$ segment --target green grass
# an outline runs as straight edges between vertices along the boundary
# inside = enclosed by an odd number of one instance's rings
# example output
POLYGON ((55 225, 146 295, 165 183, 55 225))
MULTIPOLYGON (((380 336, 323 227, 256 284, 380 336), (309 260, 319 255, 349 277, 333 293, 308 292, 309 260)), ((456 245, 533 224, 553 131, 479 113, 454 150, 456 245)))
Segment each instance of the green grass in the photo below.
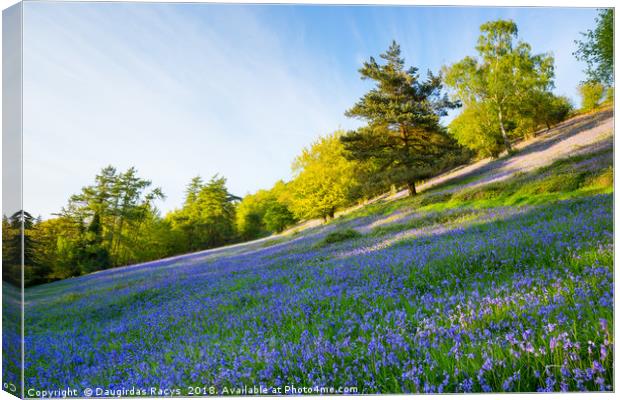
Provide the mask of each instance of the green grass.
POLYGON ((479 214, 476 210, 466 209, 458 209, 452 212, 440 213, 428 213, 403 223, 395 223, 382 225, 375 228, 371 231, 371 235, 376 236, 383 236, 388 234, 412 229, 416 229, 434 225, 458 224, 476 218, 479 214))
POLYGON ((317 247, 321 247, 336 243, 342 242, 361 237, 363 235, 357 231, 353 229, 345 229, 332 232, 325 236, 322 240, 317 243, 317 247))
POLYGON ((605 150, 594 154, 576 156, 563 159, 529 173, 519 174, 503 182, 491 183, 482 187, 465 189, 454 193, 448 201, 436 203, 430 209, 442 209, 466 206, 475 207, 490 207, 540 204, 560 200, 583 196, 610 192, 613 188, 612 150, 605 150), (601 158, 600 163, 589 169, 578 167, 581 162, 597 159, 601 158))
MULTIPOLYGON (((392 201, 376 202, 349 214, 341 220, 347 221, 362 217, 377 215, 389 215, 400 210, 439 211, 461 208, 486 208, 506 206, 534 205, 580 197, 613 192, 613 152, 611 148, 597 152, 560 159, 549 165, 527 173, 518 174, 505 180, 473 188, 467 188, 449 193, 444 191, 455 186, 455 182, 449 182, 445 185, 438 185, 427 192, 423 192, 414 197, 409 197, 392 201), (587 169, 578 165, 591 160, 594 165, 587 169)), ((404 224, 393 224, 394 226, 377 228, 374 233, 379 234, 420 227, 428 222, 415 220, 404 224)), ((471 177, 464 180, 470 182, 475 180, 471 177)))

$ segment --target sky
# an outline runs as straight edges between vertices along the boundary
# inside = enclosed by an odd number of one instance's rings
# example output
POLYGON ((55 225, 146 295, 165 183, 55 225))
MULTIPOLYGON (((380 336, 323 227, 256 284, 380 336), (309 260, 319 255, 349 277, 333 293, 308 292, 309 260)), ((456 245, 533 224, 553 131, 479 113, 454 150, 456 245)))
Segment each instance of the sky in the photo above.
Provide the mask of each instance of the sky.
POLYGON ((92 183, 99 169, 110 164, 122 171, 134 165, 142 176, 162 188, 167 197, 157 205, 163 213, 182 205, 186 184, 197 174, 207 179, 216 174, 226 176, 230 192, 242 196, 291 178, 290 164, 303 147, 311 144, 317 137, 341 129, 354 129, 361 124, 343 114, 373 85, 360 79, 358 69, 368 57, 380 55, 394 39, 401 45, 406 64, 437 72, 441 67, 473 54, 481 23, 498 18, 513 19, 518 25, 520 39, 530 43, 535 53, 552 52, 555 58, 555 92, 578 101, 576 86, 584 77, 584 66, 571 55, 581 32, 593 28, 596 10, 587 8, 522 8, 367 6, 251 5, 147 3, 75 3, 24 2, 23 37, 24 209, 47 219, 62 208, 71 194, 92 183))

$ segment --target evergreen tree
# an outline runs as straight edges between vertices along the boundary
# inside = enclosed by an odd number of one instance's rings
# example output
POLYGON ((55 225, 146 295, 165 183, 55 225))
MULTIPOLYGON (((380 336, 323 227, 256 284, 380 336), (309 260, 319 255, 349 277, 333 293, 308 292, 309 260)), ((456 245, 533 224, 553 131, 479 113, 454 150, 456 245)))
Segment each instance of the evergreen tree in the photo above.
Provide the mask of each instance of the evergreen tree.
POLYGON ((197 176, 191 179, 189 186, 187 186, 186 191, 185 205, 188 206, 192 205, 196 201, 201 190, 203 186, 203 182, 201 176, 197 176))
POLYGON ((152 203, 156 200, 164 197, 160 188, 149 190, 151 181, 138 177, 137 170, 133 167, 124 172, 118 172, 113 166, 107 166, 95 178, 95 184, 84 187, 80 193, 72 196, 68 204, 61 212, 61 217, 73 223, 78 237, 64 243, 67 245, 72 244, 76 250, 68 252, 74 256, 74 263, 78 265, 83 273, 104 269, 113 266, 124 265, 138 260, 135 250, 143 232, 144 222, 157 212, 152 203))
POLYGON ((3 214, 2 225, 2 264, 3 280, 17 286, 21 286, 22 247, 21 234, 21 222, 16 224, 14 219, 9 220, 7 216, 3 214))
POLYGON ((51 270, 47 264, 41 263, 37 256, 40 245, 35 238, 36 224, 37 220, 32 215, 26 211, 21 210, 16 212, 7 218, 3 216, 3 279, 17 286, 21 285, 22 265, 24 272, 24 284, 26 287, 36 284, 43 283, 48 281, 51 270))
POLYGON ((234 239, 236 234, 235 225, 235 205, 241 199, 229 193, 226 187, 226 178, 215 175, 208 183, 202 184, 200 178, 194 178, 188 187, 184 207, 171 213, 166 217, 171 223, 172 229, 182 232, 186 239, 186 251, 192 251, 201 250, 229 243, 234 239))
POLYGON ((445 155, 456 149, 454 142, 439 123, 439 117, 446 115, 446 110, 458 105, 447 100, 447 96, 441 93, 442 86, 440 77, 428 72, 427 80, 421 80, 416 67, 406 69, 399 45, 394 41, 387 51, 379 56, 386 62, 380 65, 372 56, 359 71, 363 79, 369 79, 376 82, 376 86, 361 98, 351 109, 346 112, 347 116, 361 119, 368 124, 343 136, 342 140, 351 159, 375 163, 378 173, 377 180, 386 180, 393 184, 407 186, 412 196, 416 193, 416 181, 428 178, 437 173, 437 169, 445 155))

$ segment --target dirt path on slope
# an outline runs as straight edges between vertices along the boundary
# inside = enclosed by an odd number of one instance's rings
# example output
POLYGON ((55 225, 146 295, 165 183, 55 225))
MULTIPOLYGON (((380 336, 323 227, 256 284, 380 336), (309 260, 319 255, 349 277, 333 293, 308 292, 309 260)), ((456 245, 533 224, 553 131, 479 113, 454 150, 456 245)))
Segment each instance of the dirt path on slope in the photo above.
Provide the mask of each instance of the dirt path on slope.
MULTIPOLYGON (((612 109, 595 114, 576 117, 564 122, 532 139, 521 142, 514 146, 518 153, 512 156, 505 156, 498 159, 487 158, 466 166, 461 167, 432 179, 419 186, 420 191, 428 190, 440 184, 472 178, 477 177, 467 182, 445 190, 447 192, 478 186, 507 179, 517 173, 528 172, 552 163, 556 160, 579 154, 589 153, 604 149, 613 147, 613 139, 614 119, 612 109)), ((408 192, 403 190, 388 198, 394 199, 406 196, 408 192)))
MULTIPOLYGON (((549 164, 559 159, 574 155, 592 152, 606 148, 613 148, 613 138, 614 122, 613 109, 596 113, 574 117, 557 125, 548 131, 538 132, 536 137, 518 143, 513 147, 519 152, 512 156, 504 156, 498 159, 487 158, 464 166, 458 167, 418 185, 419 192, 431 189, 441 184, 455 183, 455 187, 450 187, 441 192, 450 192, 466 188, 475 187, 507 179, 519 172, 527 172, 549 164), (463 180, 468 181, 459 184, 463 180)), ((392 195, 386 194, 377 197, 365 203, 337 212, 336 216, 345 215, 368 204, 380 201, 390 201, 408 196, 408 190, 402 190, 392 195)), ((301 231, 324 224, 320 218, 303 222, 290 228, 278 236, 284 236, 295 231, 301 231)))

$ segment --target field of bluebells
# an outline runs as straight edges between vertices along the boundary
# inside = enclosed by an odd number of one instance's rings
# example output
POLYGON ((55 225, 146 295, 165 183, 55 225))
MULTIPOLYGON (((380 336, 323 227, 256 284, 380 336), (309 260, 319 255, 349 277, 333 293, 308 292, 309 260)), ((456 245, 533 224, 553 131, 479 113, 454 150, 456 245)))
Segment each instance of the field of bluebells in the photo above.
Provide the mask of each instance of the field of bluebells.
MULTIPOLYGON (((360 393, 552 391, 613 391, 613 195, 609 187, 598 191, 579 189, 574 196, 520 205, 469 206, 413 209, 405 202, 393 212, 352 216, 286 238, 112 270, 28 289, 26 293, 25 372, 26 388, 101 387, 115 390, 137 387, 179 388, 184 395, 190 386, 240 387, 247 386, 356 386, 360 393), (347 228, 361 233, 358 237, 333 243, 325 240, 328 234, 347 228)), ((17 367, 8 362, 4 370, 18 375, 17 367)))

